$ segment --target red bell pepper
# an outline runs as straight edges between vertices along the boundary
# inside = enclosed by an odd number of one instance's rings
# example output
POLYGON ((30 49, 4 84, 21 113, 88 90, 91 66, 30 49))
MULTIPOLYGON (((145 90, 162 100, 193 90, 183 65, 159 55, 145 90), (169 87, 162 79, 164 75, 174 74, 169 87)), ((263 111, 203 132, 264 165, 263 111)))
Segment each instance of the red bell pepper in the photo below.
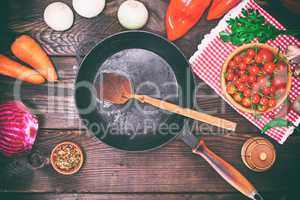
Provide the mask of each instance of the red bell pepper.
POLYGON ((235 6, 242 0, 214 0, 211 7, 210 8, 208 13, 207 20, 212 20, 217 19, 221 17, 235 6))
POLYGON ((189 31, 199 20, 204 12, 210 4, 211 0, 171 0, 166 13, 165 22, 166 27, 167 37, 169 40, 173 41, 181 37, 189 31))

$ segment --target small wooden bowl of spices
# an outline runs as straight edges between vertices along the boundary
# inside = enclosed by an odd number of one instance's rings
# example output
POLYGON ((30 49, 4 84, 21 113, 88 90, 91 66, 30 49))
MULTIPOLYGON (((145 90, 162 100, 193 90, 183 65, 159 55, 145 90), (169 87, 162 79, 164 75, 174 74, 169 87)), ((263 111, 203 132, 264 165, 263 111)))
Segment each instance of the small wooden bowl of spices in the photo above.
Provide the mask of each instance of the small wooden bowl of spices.
POLYGON ((83 164, 84 158, 82 150, 80 146, 72 142, 66 141, 56 145, 52 151, 50 157, 51 164, 54 169, 59 173, 65 175, 71 175, 77 173, 81 168, 83 164))

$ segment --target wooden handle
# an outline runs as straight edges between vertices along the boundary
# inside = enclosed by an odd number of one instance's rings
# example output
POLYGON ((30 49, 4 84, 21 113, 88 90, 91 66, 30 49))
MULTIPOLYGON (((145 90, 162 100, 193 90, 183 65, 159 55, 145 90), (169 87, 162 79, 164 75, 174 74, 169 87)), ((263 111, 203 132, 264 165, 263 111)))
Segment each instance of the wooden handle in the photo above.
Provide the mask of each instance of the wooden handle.
POLYGON ((237 124, 233 122, 220 118, 209 115, 204 113, 198 112, 194 110, 183 108, 174 104, 170 103, 157 99, 144 95, 135 95, 132 97, 144 103, 147 103, 154 106, 159 108, 165 110, 194 119, 203 122, 208 123, 208 124, 223 128, 228 130, 235 131, 237 124))
POLYGON ((235 168, 230 164, 221 158, 209 149, 206 145, 204 141, 205 140, 200 140, 198 145, 192 150, 193 153, 199 155, 205 159, 217 172, 220 175, 230 184, 239 191, 248 197, 255 200, 261 200, 263 199, 251 183, 235 168))

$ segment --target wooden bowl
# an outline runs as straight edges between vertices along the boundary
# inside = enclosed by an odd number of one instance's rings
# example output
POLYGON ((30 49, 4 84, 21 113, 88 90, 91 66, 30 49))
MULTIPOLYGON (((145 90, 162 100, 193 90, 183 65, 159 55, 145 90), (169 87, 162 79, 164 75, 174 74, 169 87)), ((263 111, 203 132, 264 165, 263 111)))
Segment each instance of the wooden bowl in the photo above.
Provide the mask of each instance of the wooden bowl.
MULTIPOLYGON (((227 93, 226 88, 226 81, 224 75, 227 69, 228 65, 228 64, 232 59, 235 56, 245 50, 249 48, 255 48, 253 47, 264 48, 270 50, 273 54, 278 55, 282 60, 286 60, 284 55, 279 52, 279 50, 269 45, 260 43, 250 43, 252 44, 247 44, 240 47, 234 50, 228 57, 225 61, 222 68, 221 77, 221 87, 222 91, 225 96, 235 107, 244 112, 251 113, 263 113, 259 111, 249 108, 247 108, 234 101, 230 94, 227 93)), ((284 101, 287 97, 291 88, 292 74, 290 65, 288 63, 284 63, 287 65, 288 71, 288 77, 285 94, 278 100, 277 99, 277 104, 276 106, 265 111, 264 113, 274 110, 280 106, 284 101)))
POLYGON ((54 169, 54 170, 63 175, 71 175, 76 173, 80 170, 82 166, 84 161, 84 157, 83 152, 80 146, 73 142, 67 141, 63 142, 62 142, 56 145, 51 152, 50 159, 51 164, 54 169), (80 157, 80 163, 73 170, 67 171, 63 170, 56 166, 56 164, 54 162, 53 158, 55 151, 60 147, 64 145, 71 145, 75 147, 79 151, 80 157))

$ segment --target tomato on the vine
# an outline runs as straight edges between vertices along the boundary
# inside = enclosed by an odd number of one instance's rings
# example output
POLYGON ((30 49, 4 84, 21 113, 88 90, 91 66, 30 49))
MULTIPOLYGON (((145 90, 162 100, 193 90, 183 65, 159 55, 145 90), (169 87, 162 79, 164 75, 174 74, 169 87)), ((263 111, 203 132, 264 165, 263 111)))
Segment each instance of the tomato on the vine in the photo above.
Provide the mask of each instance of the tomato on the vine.
POLYGON ((251 64, 252 60, 252 57, 246 56, 243 58, 243 63, 247 64, 245 65, 251 64))
POLYGON ((246 88, 246 86, 245 85, 241 83, 242 84, 238 84, 237 87, 237 89, 241 92, 243 92, 246 88))
POLYGON ((264 112, 267 111, 268 107, 263 105, 259 105, 258 108, 259 113, 260 112, 264 112))
POLYGON ((230 72, 232 73, 228 73, 226 76, 226 80, 230 81, 234 81, 233 80, 235 76, 234 73, 230 72))
POLYGON ((240 70, 238 73, 239 76, 241 76, 245 74, 245 70, 240 70))
POLYGON ((254 92, 258 92, 260 88, 260 87, 259 83, 255 82, 252 84, 252 89, 254 92))
POLYGON ((250 97, 252 92, 251 91, 249 88, 246 88, 243 92, 244 96, 246 97, 250 97))
POLYGON ((281 73, 287 73, 288 72, 287 69, 287 65, 282 62, 278 62, 280 63, 277 63, 277 70, 281 73))
POLYGON ((276 100, 274 99, 269 99, 268 104, 268 106, 272 108, 276 106, 276 100))
POLYGON ((260 68, 256 65, 254 65, 250 67, 249 70, 250 75, 256 76, 260 71, 260 68))
POLYGON ((259 64, 263 64, 268 62, 272 62, 273 60, 273 53, 269 50, 265 48, 263 48, 259 50, 257 56, 256 54, 255 61, 259 64))
POLYGON ((237 102, 241 102, 242 101, 242 97, 240 93, 236 93, 233 95, 233 99, 237 102))
POLYGON ((248 79, 248 75, 244 74, 243 74, 240 79, 241 82, 246 82, 248 79))
POLYGON ((252 97, 252 103, 254 104, 258 104, 260 101, 260 96, 258 94, 254 94, 252 97))
POLYGON ((227 93, 230 94, 234 94, 236 91, 236 87, 232 84, 228 84, 226 88, 227 93))
POLYGON ((272 84, 269 88, 269 91, 271 95, 275 95, 274 94, 276 90, 276 89, 272 84))
POLYGON ((238 55, 234 57, 234 60, 236 64, 240 64, 243 60, 241 56, 239 55, 238 55))
POLYGON ((257 78, 256 80, 256 76, 251 75, 248 77, 248 81, 251 83, 252 83, 256 82, 257 78))
POLYGON ((267 62, 269 63, 264 64, 263 68, 265 72, 266 71, 268 74, 272 74, 276 67, 276 64, 275 64, 271 62, 267 62))
POLYGON ((256 54, 256 53, 251 47, 250 49, 248 49, 246 54, 248 54, 246 55, 253 58, 256 54))
POLYGON ((260 100, 260 104, 264 106, 268 105, 268 99, 266 97, 262 97, 260 100))
POLYGON ((265 87, 262 89, 262 93, 265 95, 266 95, 270 94, 270 90, 269 87, 265 87))
POLYGON ((242 70, 246 70, 247 66, 245 63, 240 63, 239 67, 241 71, 242 70))
POLYGON ((233 61, 235 60, 231 60, 228 65, 230 67, 235 67, 236 65, 237 64, 233 61))
POLYGON ((280 76, 275 76, 272 81, 272 85, 277 88, 278 88, 282 87, 286 85, 287 81, 285 78, 285 77, 278 75, 280 76))
POLYGON ((248 97, 244 97, 242 100, 242 105, 245 107, 250 107, 251 105, 251 99, 248 97))

